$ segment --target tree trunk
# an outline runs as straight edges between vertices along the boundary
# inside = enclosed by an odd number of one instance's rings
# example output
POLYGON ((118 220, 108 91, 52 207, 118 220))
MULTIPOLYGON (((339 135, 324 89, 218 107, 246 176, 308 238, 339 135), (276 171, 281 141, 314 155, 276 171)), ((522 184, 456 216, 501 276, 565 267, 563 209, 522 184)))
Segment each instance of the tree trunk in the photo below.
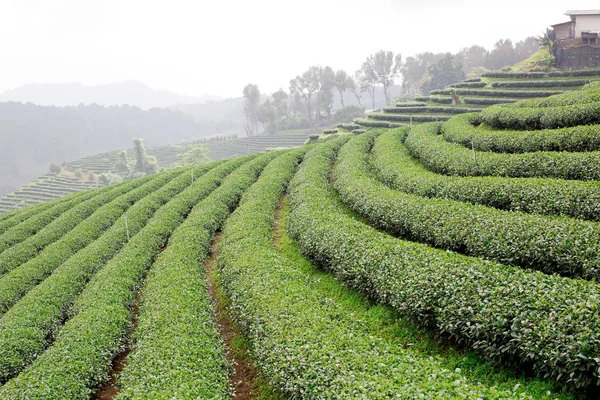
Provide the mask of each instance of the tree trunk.
POLYGON ((345 108, 343 94, 344 93, 340 90, 338 90, 338 91, 340 95, 340 99, 342 107, 343 108, 345 108))

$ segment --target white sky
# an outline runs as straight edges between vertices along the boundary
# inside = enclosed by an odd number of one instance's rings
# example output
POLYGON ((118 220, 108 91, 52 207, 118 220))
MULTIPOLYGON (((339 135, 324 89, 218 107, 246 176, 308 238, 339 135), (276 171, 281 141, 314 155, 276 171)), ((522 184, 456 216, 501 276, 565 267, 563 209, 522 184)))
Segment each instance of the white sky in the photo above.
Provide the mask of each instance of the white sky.
POLYGON ((271 92, 282 86, 287 90, 289 79, 315 64, 328 65, 353 73, 368 55, 382 49, 400 52, 404 58, 418 52, 458 51, 462 47, 478 44, 490 49, 498 38, 509 38, 515 41, 541 34, 548 25, 569 20, 563 13, 568 9, 600 9, 599 1, 513 0, 370 0, 305 0, 292 2, 281 0, 161 0, 0 0, 0 92, 29 83, 55 83, 78 82, 91 85, 137 79, 157 89, 166 89, 189 95, 215 94, 225 97, 239 96, 246 83, 257 83, 262 92, 271 92))

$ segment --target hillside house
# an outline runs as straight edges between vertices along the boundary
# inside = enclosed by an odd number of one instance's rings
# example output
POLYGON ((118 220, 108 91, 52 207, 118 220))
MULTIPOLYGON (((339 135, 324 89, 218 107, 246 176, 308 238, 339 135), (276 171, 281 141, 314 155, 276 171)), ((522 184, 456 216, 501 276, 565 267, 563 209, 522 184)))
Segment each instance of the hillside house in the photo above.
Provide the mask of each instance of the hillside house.
POLYGON ((600 10, 569 10, 564 14, 570 17, 570 21, 552 25, 553 26, 557 41, 566 41, 571 42, 571 45, 597 45, 600 32, 600 10))

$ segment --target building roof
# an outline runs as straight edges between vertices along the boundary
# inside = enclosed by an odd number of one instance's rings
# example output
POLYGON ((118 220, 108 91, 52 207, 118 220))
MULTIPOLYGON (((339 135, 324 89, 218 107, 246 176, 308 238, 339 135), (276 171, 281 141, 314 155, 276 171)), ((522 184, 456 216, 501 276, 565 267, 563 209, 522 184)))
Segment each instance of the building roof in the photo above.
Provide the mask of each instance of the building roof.
POLYGON ((570 10, 566 12, 565 13, 564 15, 572 16, 583 15, 600 15, 600 10, 570 10))
POLYGON ((572 25, 573 23, 573 21, 566 21, 568 22, 564 22, 556 24, 551 25, 549 26, 556 27, 557 27, 565 25, 572 25))

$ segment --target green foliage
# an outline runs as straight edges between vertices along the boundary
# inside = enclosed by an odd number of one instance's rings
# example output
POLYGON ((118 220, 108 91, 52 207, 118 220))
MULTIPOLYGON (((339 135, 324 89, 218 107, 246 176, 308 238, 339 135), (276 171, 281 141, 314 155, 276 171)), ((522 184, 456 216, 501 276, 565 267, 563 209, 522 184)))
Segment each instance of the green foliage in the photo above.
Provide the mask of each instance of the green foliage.
POLYGON ((321 132, 324 134, 334 134, 338 133, 338 130, 336 129, 326 129, 321 132))
POLYGON ((492 78, 525 78, 523 79, 532 78, 542 78, 546 77, 546 72, 510 72, 494 71, 483 74, 483 77, 492 78))
POLYGON ((58 163, 52 163, 49 168, 49 170, 51 173, 58 174, 62 171, 62 166, 58 163))
POLYGON ((422 107, 406 107, 408 106, 400 107, 384 107, 383 111, 387 113, 407 114, 414 113, 426 113, 459 114, 468 113, 479 112, 482 110, 475 108, 453 107, 428 106, 422 107))
POLYGON ((115 174, 111 173, 104 173, 99 175, 98 180, 98 184, 106 186, 111 185, 122 182, 124 178, 120 175, 115 174))
POLYGON ((414 122, 427 122, 446 121, 452 117, 447 115, 442 115, 430 114, 432 115, 416 114, 412 115, 408 114, 381 113, 369 113, 368 116, 369 118, 379 120, 401 122, 410 122, 411 120, 414 122))
POLYGON ((210 161, 208 154, 208 149, 201 144, 196 144, 187 147, 184 153, 177 155, 180 160, 176 165, 181 167, 203 163, 210 161))
POLYGON ((2 224, 7 227, 0 236, 0 253, 11 247, 24 241, 34 235, 61 215, 77 205, 89 199, 97 193, 87 192, 77 196, 71 197, 64 201, 46 209, 40 209, 36 214, 25 220, 13 225, 9 228, 6 224, 2 224))
POLYGON ((473 148, 480 151, 488 151, 504 153, 522 153, 540 151, 560 151, 575 152, 600 150, 600 125, 586 125, 556 129, 547 129, 535 131, 516 131, 494 130, 480 124, 482 120, 478 114, 465 114, 454 117, 442 125, 441 131, 448 142, 457 143, 469 148, 473 148))
POLYGON ((506 154, 487 152, 476 152, 474 156, 472 150, 457 144, 445 142, 443 136, 436 134, 442 125, 436 124, 424 124, 414 127, 408 134, 405 143, 413 156, 419 159, 429 169, 441 174, 457 176, 496 176, 528 178, 539 177, 584 180, 600 180, 600 170, 596 166, 600 161, 600 152, 571 153, 559 152, 539 152, 519 154, 506 154))
POLYGON ((342 148, 335 164, 334 176, 335 186, 341 198, 348 206, 368 219, 371 223, 392 234, 427 243, 433 246, 524 268, 540 270, 549 274, 557 273, 566 276, 598 280, 600 267, 600 225, 596 223, 503 211, 451 200, 426 198, 389 189, 369 172, 368 155, 372 142, 379 133, 373 132, 347 144, 342 148))
POLYGON ((351 131, 355 129, 360 129, 360 125, 352 123, 342 123, 337 125, 337 128, 342 129, 349 131, 351 131))
MULTIPOLYGON (((23 373, 0 388, 0 396, 11 398, 44 398, 46 393, 51 392, 61 398, 89 398, 93 388, 107 378, 106 373, 112 359, 119 351, 123 343, 123 338, 130 324, 131 308, 136 298, 136 291, 146 271, 167 241, 171 234, 182 222, 195 204, 206 195, 205 188, 201 181, 196 182, 156 212, 148 224, 129 241, 129 246, 97 273, 74 303, 71 312, 73 316, 62 328, 59 336, 52 346, 23 373), (46 379, 51 375, 54 379, 46 379)), ((268 153, 239 168, 228 189, 222 189, 223 194, 234 203, 244 190, 244 182, 248 187, 267 162, 278 153, 268 153)))
POLYGON ((377 139, 373 148, 372 166, 378 177, 382 182, 395 189, 429 198, 447 198, 473 204, 480 204, 504 210, 550 215, 559 215, 595 221, 600 221, 600 185, 596 182, 567 181, 554 179, 532 178, 515 179, 500 177, 463 177, 439 175, 426 169, 420 162, 412 157, 406 147, 401 143, 408 131, 407 127, 387 132, 377 139))
POLYGON ((536 80, 534 81, 506 81, 492 82, 491 86, 495 88, 533 88, 556 87, 573 87, 582 86, 589 83, 589 80, 536 80))
MULTIPOLYGON (((113 191, 119 195, 112 198, 103 197, 107 201, 100 203, 94 203, 104 196, 96 196, 63 214, 65 216, 84 205, 95 206, 94 212, 89 212, 89 218, 79 220, 75 227, 71 229, 61 224, 52 223, 42 230, 38 234, 21 243, 30 246, 16 246, 4 252, 1 256, 10 256, 11 250, 16 249, 22 251, 32 245, 39 234, 49 231, 53 233, 56 232, 54 241, 47 246, 37 257, 33 257, 9 270, 10 263, 1 271, 6 273, 0 278, 0 314, 5 312, 28 291, 43 280, 72 255, 83 249, 98 238, 134 203, 148 194, 152 190, 156 190, 174 175, 168 175, 147 183, 140 180, 120 186, 118 191, 113 191)), ((62 217, 55 219, 59 221, 62 217)))
MULTIPOLYGON (((219 272, 225 293, 232 299, 230 310, 252 343, 252 353, 260 369, 272 385, 279 389, 286 398, 334 398, 364 397, 383 398, 393 395, 408 398, 424 396, 433 392, 459 397, 513 398, 519 396, 509 391, 504 391, 471 382, 457 371, 448 371, 435 359, 407 349, 401 344, 390 345, 372 335, 363 320, 358 320, 331 296, 321 283, 321 279, 308 274, 277 251, 272 240, 272 229, 275 209, 293 171, 299 153, 281 157, 268 166, 261 178, 245 195, 239 207, 226 224, 219 263, 219 272)), ((314 164, 325 158, 320 150, 307 157, 295 179, 298 185, 307 185, 307 181, 297 181, 300 174, 306 179, 304 163, 314 164)), ((326 151, 342 143, 333 139, 318 148, 326 151)))
POLYGON ((457 88, 482 88, 488 85, 486 82, 472 81, 470 82, 466 80, 465 81, 448 85, 448 87, 457 88))
POLYGON ((509 103, 513 103, 520 100, 514 99, 501 98, 485 97, 463 97, 462 99, 463 103, 467 104, 486 105, 484 106, 491 105, 509 103))
MULTIPOLYGON (((187 187, 190 181, 187 175, 177 171, 158 178, 135 190, 147 194, 127 210, 127 226, 123 215, 97 240, 67 259, 45 280, 30 291, 6 313, 0 321, 0 382, 15 375, 34 360, 48 345, 47 338, 61 326, 61 318, 66 314, 76 297, 96 272, 121 250, 123 246, 127 247, 127 234, 131 237, 138 233, 148 222, 157 209, 169 201, 187 187)), ((210 168, 205 167, 197 171, 199 177, 210 168)))
POLYGON ((526 98, 547 97, 553 95, 566 93, 564 91, 556 90, 523 90, 477 89, 462 89, 444 89, 431 91, 430 95, 451 95, 451 91, 454 90, 461 96, 475 96, 498 97, 526 98))
MULTIPOLYGON (((553 276, 435 249, 425 245, 396 239, 374 229, 348 215, 340 205, 328 183, 334 152, 321 146, 322 151, 308 162, 308 157, 293 181, 290 196, 289 232, 298 242, 305 254, 332 272, 342 281, 368 296, 393 307, 401 314, 409 316, 423 326, 435 328, 439 332, 474 348, 490 359, 517 361, 531 366, 539 374, 576 386, 584 386, 598 381, 598 368, 600 316, 597 312, 600 298, 596 283, 553 276)), ((420 368, 399 368, 406 373, 420 368)))
POLYGON ((430 65, 428 69, 428 79, 423 86, 423 92, 430 92, 436 89, 441 89, 451 84, 461 81, 466 78, 465 72, 463 70, 463 65, 461 61, 455 59, 454 55, 447 53, 444 57, 434 64, 430 65))

